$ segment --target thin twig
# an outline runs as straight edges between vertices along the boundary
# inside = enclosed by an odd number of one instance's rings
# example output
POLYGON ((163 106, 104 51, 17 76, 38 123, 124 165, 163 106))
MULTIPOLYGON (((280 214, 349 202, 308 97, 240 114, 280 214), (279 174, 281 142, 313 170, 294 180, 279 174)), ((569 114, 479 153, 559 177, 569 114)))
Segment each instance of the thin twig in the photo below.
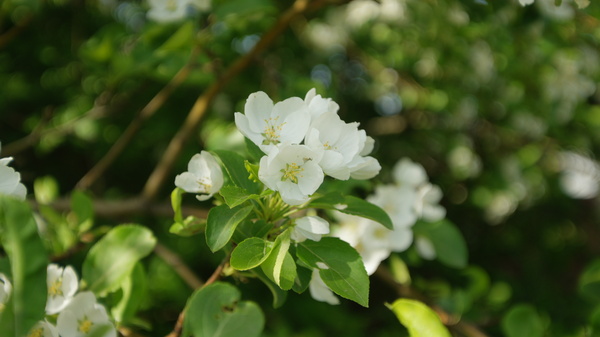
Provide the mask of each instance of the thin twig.
POLYGON ((186 283, 189 287, 193 289, 197 289, 203 286, 204 282, 199 278, 196 275, 181 259, 179 256, 160 243, 157 243, 153 251, 174 270, 186 283))
POLYGON ((131 122, 123 133, 110 149, 93 168, 80 179, 76 186, 77 188, 86 189, 93 185, 104 173, 128 145, 139 130, 145 121, 149 119, 167 100, 174 90, 180 86, 187 78, 195 66, 196 60, 200 50, 197 45, 193 50, 188 61, 177 73, 166 86, 157 93, 137 115, 131 122))
POLYGON ((489 337, 478 329, 478 328, 471 324, 461 320, 457 317, 448 313, 437 305, 432 305, 430 300, 413 288, 400 284, 396 281, 388 268, 384 265, 380 265, 375 274, 379 278, 397 291, 398 295, 402 297, 413 298, 425 303, 438 314, 442 323, 456 331, 467 337, 489 337))
POLYGON ((15 38, 24 31, 33 20, 33 14, 29 14, 24 17, 18 22, 9 30, 1 35, 0 36, 0 50, 4 47, 15 38))
POLYGON ((293 19, 304 12, 308 7, 309 0, 296 0, 292 7, 283 13, 271 28, 259 41, 250 52, 242 56, 235 61, 214 84, 209 87, 196 101, 189 113, 183 125, 172 139, 158 164, 147 181, 142 192, 142 197, 148 200, 155 198, 158 193, 160 188, 166 179, 175 161, 181 152, 184 145, 197 128, 209 105, 217 94, 228 82, 249 65, 251 61, 261 53, 274 42, 276 38, 280 35, 293 19))

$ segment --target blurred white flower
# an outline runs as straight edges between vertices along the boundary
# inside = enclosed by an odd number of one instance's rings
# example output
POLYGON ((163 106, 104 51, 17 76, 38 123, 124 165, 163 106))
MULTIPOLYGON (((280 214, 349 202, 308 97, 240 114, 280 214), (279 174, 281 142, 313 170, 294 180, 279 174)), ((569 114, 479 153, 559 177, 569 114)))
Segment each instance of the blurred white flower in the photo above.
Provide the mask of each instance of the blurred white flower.
POLYGON ((331 305, 337 305, 340 303, 339 298, 337 298, 327 285, 324 283, 319 274, 319 269, 314 269, 312 274, 312 278, 309 284, 309 290, 311 295, 314 299, 318 301, 325 302, 331 305))
POLYGON ((33 328, 32 328, 27 336, 28 337, 59 337, 59 335, 56 327, 51 324, 46 320, 42 320, 35 324, 33 328))
POLYGON ((418 216, 426 221, 431 222, 439 221, 445 217, 446 211, 443 206, 439 205, 439 202, 443 196, 441 190, 438 186, 428 183, 427 183, 420 186, 417 190, 417 195, 415 207, 415 210, 418 216))
POLYGON ((393 171, 393 177, 396 184, 409 186, 416 187, 424 183, 428 180, 427 175, 423 167, 419 164, 415 163, 408 158, 403 158, 394 165, 393 171))
MULTIPOLYGON (((11 157, 7 157, 3 158, 0 158, 0 194, 12 196, 16 197, 24 201, 26 196, 27 192, 25 186, 21 182, 21 177, 19 173, 7 165, 14 159, 11 157)), ((1 149, 1 143, 0 145, 0 151, 1 149)))
POLYGON ((216 159, 207 151, 201 151, 201 153, 193 156, 188 164, 188 171, 176 176, 175 181, 175 185, 189 193, 199 193, 203 195, 197 195, 197 199, 201 201, 206 200, 210 198, 222 188, 224 180, 222 170, 216 159))
POLYGON ((235 114, 235 123, 242 134, 260 147, 263 152, 267 153, 278 144, 284 143, 297 144, 301 143, 305 136, 310 124, 310 116, 307 105, 303 100, 297 97, 291 97, 274 105, 272 100, 263 92, 259 91, 250 95, 245 103, 244 114, 237 112, 235 114))
POLYGON ((116 331, 114 325, 110 322, 105 307, 96 302, 96 298, 92 292, 86 291, 76 295, 70 303, 59 315, 57 321, 57 328, 61 337, 84 337, 92 335, 96 337, 116 337, 116 331))
POLYGON ((404 185, 403 186, 391 185, 382 185, 376 187, 373 195, 366 197, 368 201, 380 207, 388 213, 394 225, 394 228, 402 228, 411 227, 416 221, 418 217, 414 206, 415 206, 417 199, 417 195, 416 191, 413 187, 404 185))
POLYGON ((209 10, 211 5, 210 0, 148 0, 151 9, 147 13, 148 18, 156 22, 165 23, 178 21, 183 19, 195 10, 205 11, 209 10))
POLYGON ((529 5, 533 3, 535 1, 533 0, 519 0, 519 3, 523 6, 529 5))
POLYGON ((293 205, 299 205, 309 200, 309 196, 317 190, 324 180, 324 172, 318 164, 323 154, 304 145, 299 145, 283 144, 272 149, 267 156, 263 156, 260 161, 260 166, 258 174, 261 181, 270 189, 279 192, 284 202, 293 205))
POLYGON ((73 268, 70 266, 63 268, 55 264, 50 264, 47 268, 47 284, 48 294, 46 306, 46 313, 49 315, 55 314, 61 311, 70 303, 78 289, 78 281, 77 276, 73 268))
POLYGON ((562 172, 560 179, 560 186, 567 195, 573 198, 580 199, 589 199, 598 195, 600 184, 600 165, 595 161, 589 158, 573 152, 562 152, 559 156, 560 165, 562 172))
POLYGON ((6 276, 2 273, 0 273, 0 314, 2 313, 4 309, 6 304, 9 300, 12 292, 12 285, 6 276))
POLYGON ((296 224, 292 233, 291 238, 297 242, 302 242, 308 239, 315 241, 320 241, 322 235, 329 234, 329 223, 325 220, 317 216, 306 216, 295 220, 296 224))
POLYGON ((430 239, 426 237, 422 236, 417 236, 415 239, 415 246, 418 253, 423 259, 429 260, 433 260, 436 258, 437 254, 434 246, 430 239))

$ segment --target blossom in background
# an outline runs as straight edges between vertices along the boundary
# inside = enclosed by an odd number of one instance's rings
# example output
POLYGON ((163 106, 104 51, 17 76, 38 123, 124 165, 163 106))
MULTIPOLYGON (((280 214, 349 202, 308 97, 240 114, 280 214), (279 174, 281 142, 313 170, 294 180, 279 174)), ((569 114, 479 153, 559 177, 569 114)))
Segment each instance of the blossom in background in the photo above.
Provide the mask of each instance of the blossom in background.
POLYGON ((415 207, 416 214, 425 221, 432 222, 438 221, 444 218, 446 214, 445 208, 438 204, 443 195, 441 189, 437 186, 429 183, 425 183, 417 189, 417 195, 415 207))
POLYGON ((305 216, 296 220, 294 229, 290 237, 297 242, 302 242, 308 239, 315 241, 320 241, 322 235, 329 234, 329 223, 325 220, 317 216, 305 216))
POLYGON ((77 276, 73 268, 70 266, 63 268, 55 264, 50 264, 47 268, 47 284, 48 294, 46 306, 46 313, 49 315, 55 314, 61 311, 70 303, 78 289, 78 281, 77 276))
POLYGON ((25 201, 27 191, 25 187, 21 182, 21 178, 20 173, 16 172, 13 168, 7 165, 14 159, 11 157, 6 157, 4 158, 0 158, 0 194, 13 196, 25 201))
POLYGON ((210 0, 148 0, 150 7, 149 11, 147 13, 147 17, 151 20, 162 23, 175 22, 183 19, 195 10, 206 11, 210 8, 210 0))
POLYGON ((12 292, 12 285, 6 276, 2 273, 0 273, 0 314, 2 313, 5 307, 6 303, 8 303, 10 296, 12 292))
POLYGON ((533 3, 535 1, 533 0, 519 0, 519 3, 523 6, 529 5, 533 3))
POLYGON ((572 152, 562 152, 559 156, 559 161, 561 170, 560 185, 565 194, 573 198, 580 199, 591 199, 598 195, 600 187, 600 165, 595 161, 585 156, 572 152))
POLYGON ((299 205, 308 201, 310 196, 317 190, 324 180, 324 172, 318 164, 322 156, 322 152, 314 151, 310 148, 304 145, 298 145, 285 144, 272 148, 268 155, 261 158, 258 175, 260 180, 269 188, 274 191, 278 191, 282 197, 283 201, 291 205, 299 205))
POLYGON ((417 195, 415 189, 409 186, 404 185, 400 186, 393 184, 381 185, 376 187, 373 195, 367 196, 367 201, 368 201, 382 208, 390 217, 395 228, 402 228, 411 227, 416 221, 418 217, 414 207, 417 195))
POLYGON ((46 320, 42 320, 35 324, 33 328, 32 328, 27 336, 28 337, 59 337, 59 335, 56 327, 51 324, 46 320))
POLYGON ((96 298, 92 292, 87 291, 77 294, 66 308, 60 313, 57 320, 57 328, 61 337, 84 337, 92 335, 99 337, 116 337, 116 331, 114 326, 110 321, 105 308, 101 304, 97 303, 96 298))
POLYGON ((415 239, 415 247, 419 255, 423 258, 427 260, 432 260, 436 258, 437 254, 434 246, 430 239, 426 237, 422 236, 417 236, 415 239))
POLYGON ((189 193, 199 193, 203 195, 197 195, 197 199, 201 201, 206 200, 210 198, 222 188, 224 180, 222 169, 217 161, 209 152, 201 151, 201 153, 193 156, 188 164, 188 171, 176 176, 175 181, 175 185, 180 188, 189 193))
POLYGON ((313 271, 311 280, 309 284, 309 291, 313 299, 333 305, 337 305, 340 303, 339 298, 337 298, 328 286, 324 282, 320 277, 318 268, 313 270, 313 271))
POLYGON ((235 114, 235 124, 242 134, 260 147, 263 152, 268 153, 277 145, 283 143, 300 144, 304 138, 310 124, 310 116, 306 103, 301 99, 297 97, 292 97, 275 104, 265 93, 260 91, 250 95, 245 103, 244 114, 237 112, 235 114))

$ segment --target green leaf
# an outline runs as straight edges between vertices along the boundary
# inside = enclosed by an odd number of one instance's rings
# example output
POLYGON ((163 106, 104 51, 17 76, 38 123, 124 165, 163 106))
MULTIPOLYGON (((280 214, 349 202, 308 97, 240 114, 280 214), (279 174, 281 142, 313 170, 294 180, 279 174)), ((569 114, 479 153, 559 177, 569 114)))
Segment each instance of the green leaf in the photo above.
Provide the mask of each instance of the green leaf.
POLYGON ((332 291, 341 296, 356 302, 364 307, 368 307, 369 289, 369 278, 367 274, 361 258, 357 251, 347 243, 337 238, 331 237, 326 237, 317 242, 309 240, 300 243, 297 248, 297 256, 305 263, 312 268, 318 268, 320 275, 324 282, 332 291))
POLYGON ((195 337, 235 337, 239 336, 252 337, 256 337, 260 336, 264 326, 265 321, 264 316, 259 306, 253 302, 247 301, 239 301, 240 297, 240 291, 229 283, 216 282, 202 288, 194 293, 190 298, 187 305, 184 323, 185 330, 183 335, 186 336, 190 333, 195 337))
POLYGON ((274 244, 272 243, 260 238, 253 237, 245 240, 235 247, 235 248, 232 252, 230 260, 230 265, 237 270, 246 270, 254 268, 258 266, 268 258, 274 244))
POLYGON ((289 228, 278 236, 274 243, 269 256, 264 260, 260 266, 264 273, 274 282, 284 290, 288 290, 292 288, 296 274, 296 265, 292 257, 288 251, 290 247, 292 229, 289 228))
POLYGON ((255 182, 249 179, 249 174, 244 165, 245 159, 237 153, 223 150, 214 151, 219 157, 223 163, 226 171, 234 184, 246 190, 251 194, 259 194, 261 191, 261 184, 255 182))
POLYGON ((505 314, 501 322, 502 329, 506 337, 540 337, 544 335, 545 328, 542 320, 534 307, 527 304, 519 304, 512 307, 509 312, 505 314))
POLYGON ((309 286, 312 276, 312 271, 308 269, 303 267, 297 266, 297 276, 294 281, 294 285, 292 286, 292 290, 297 293, 300 294, 304 292, 309 286))
POLYGON ((600 259, 596 259, 587 265, 585 269, 581 275, 579 280, 578 287, 580 294, 585 297, 594 301, 600 301, 600 259))
POLYGON ((77 222, 80 234, 88 230, 93 226, 94 216, 94 212, 93 203, 90 197, 84 192, 76 190, 72 193, 70 203, 71 201, 71 208, 73 212, 77 218, 77 222))
POLYGON ((34 184, 34 193, 36 201, 41 204, 49 204, 58 198, 59 194, 59 187, 57 182, 55 178, 51 176, 38 177, 40 178, 35 179, 34 184))
POLYGON ((176 187, 171 193, 171 204, 174 211, 174 220, 177 224, 177 222, 182 222, 183 220, 182 212, 181 208, 182 196, 185 192, 184 190, 178 187, 176 187))
POLYGON ((48 260, 41 238, 38 234, 37 227, 32 211, 27 203, 10 197, 0 196, 0 234, 1 242, 10 262, 10 272, 7 276, 12 284, 13 289, 10 299, 0 317, 0 324, 3 336, 25 336, 32 326, 45 316, 45 305, 47 296, 46 275, 48 260))
POLYGON ((255 275, 268 287, 271 292, 273 296, 273 308, 278 308, 282 306, 285 302, 287 297, 287 291, 282 289, 272 281, 269 278, 260 268, 255 268, 250 271, 255 275))
POLYGON ((253 142, 247 138, 244 138, 246 147, 249 155, 254 161, 255 162, 259 162, 262 157, 266 154, 253 142))
POLYGON ((130 224, 128 225, 119 225, 111 230, 91 248, 83 263, 83 279, 88 283, 88 289, 96 293, 99 297, 103 297, 107 294, 118 289, 124 281, 131 273, 136 263, 152 251, 156 243, 156 239, 150 230, 142 226, 130 224))
POLYGON ((216 17, 220 20, 222 20, 229 15, 246 16, 252 13, 264 13, 269 10, 273 8, 271 1, 267 0, 233 0, 231 1, 223 2, 215 5, 213 12, 216 17))
POLYGON ((459 268, 463 268, 467 266, 468 260, 468 252, 466 243, 461 233, 454 224, 445 219, 434 223, 418 222, 413 228, 415 235, 422 235, 429 239, 435 248, 437 259, 442 263, 450 267, 459 268))
POLYGON ((112 309, 112 317, 114 317, 117 322, 127 322, 133 318, 139 308, 142 301, 146 294, 147 287, 146 274, 142 265, 138 261, 135 265, 131 273, 124 281, 121 286, 122 292, 122 296, 119 302, 112 309))
POLYGON ((452 337, 435 312, 423 303, 416 300, 408 299, 398 299, 391 305, 385 304, 389 309, 393 311, 399 320, 407 329, 411 337, 429 337, 433 336, 440 337, 452 337))
POLYGON ((254 221, 246 220, 239 224, 237 227, 233 237, 236 242, 240 242, 245 240, 247 238, 253 237, 257 237, 262 238, 273 228, 273 224, 267 222, 263 220, 254 221))
POLYGON ((206 220, 198 218, 194 216, 189 216, 182 222, 176 222, 169 228, 169 232, 180 236, 187 237, 192 236, 198 234, 202 232, 206 229, 206 220))
POLYGON ((209 211, 207 219, 206 238, 207 243, 212 252, 215 252, 224 247, 230 240, 238 224, 246 218, 252 211, 252 206, 245 206, 247 207, 238 206, 234 208, 230 208, 226 205, 219 205, 221 206, 214 207, 209 211))
POLYGON ((193 22, 189 21, 180 26, 178 30, 170 36, 170 38, 162 45, 156 51, 161 54, 166 54, 170 51, 183 50, 193 44, 195 36, 196 30, 193 22))
POLYGON ((219 192, 223 197, 227 205, 231 208, 235 207, 251 199, 258 199, 261 197, 256 194, 250 194, 243 188, 236 186, 230 185, 222 188, 219 192))
POLYGON ((348 214, 363 217, 377 222, 389 229, 393 229, 393 224, 391 219, 387 213, 382 208, 367 201, 353 196, 343 196, 337 192, 332 192, 314 200, 307 206, 311 208, 319 208, 335 210, 348 214))

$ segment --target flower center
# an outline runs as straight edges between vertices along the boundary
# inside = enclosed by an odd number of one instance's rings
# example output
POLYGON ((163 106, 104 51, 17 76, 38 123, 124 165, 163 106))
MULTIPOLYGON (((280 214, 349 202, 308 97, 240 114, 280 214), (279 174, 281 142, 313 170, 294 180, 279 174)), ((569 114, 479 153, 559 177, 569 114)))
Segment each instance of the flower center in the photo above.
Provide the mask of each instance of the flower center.
POLYGON ((282 128, 285 123, 277 124, 277 120, 280 118, 278 116, 274 118, 265 119, 266 126, 262 134, 265 138, 261 144, 264 145, 276 144, 280 143, 279 139, 280 137, 279 133, 281 132, 282 128))
POLYGON ((90 331, 94 324, 93 322, 86 318, 83 319, 83 320, 79 322, 79 325, 78 330, 81 332, 86 334, 90 331))
POLYGON ((338 148, 336 147, 332 147, 334 146, 330 145, 329 141, 328 141, 324 143, 323 146, 325 150, 333 150, 338 148))
POLYGON ((175 0, 167 0, 166 9, 169 11, 173 11, 177 10, 177 1, 175 0))
POLYGON ((28 335, 28 337, 43 337, 44 335, 44 333, 43 328, 39 328, 32 330, 28 335))
POLYGON ((292 182, 293 183, 298 184, 298 177, 302 177, 301 173, 304 169, 295 163, 287 164, 286 162, 286 168, 280 170, 283 174, 280 181, 284 181, 288 180, 292 182))
POLYGON ((51 284, 48 290, 48 294, 53 297, 63 295, 62 289, 62 278, 58 278, 51 284))
POLYGON ((202 179, 197 180, 197 182, 200 187, 200 189, 203 191, 200 193, 210 193, 212 187, 212 183, 211 185, 209 181, 208 183, 206 178, 200 178, 202 179))

